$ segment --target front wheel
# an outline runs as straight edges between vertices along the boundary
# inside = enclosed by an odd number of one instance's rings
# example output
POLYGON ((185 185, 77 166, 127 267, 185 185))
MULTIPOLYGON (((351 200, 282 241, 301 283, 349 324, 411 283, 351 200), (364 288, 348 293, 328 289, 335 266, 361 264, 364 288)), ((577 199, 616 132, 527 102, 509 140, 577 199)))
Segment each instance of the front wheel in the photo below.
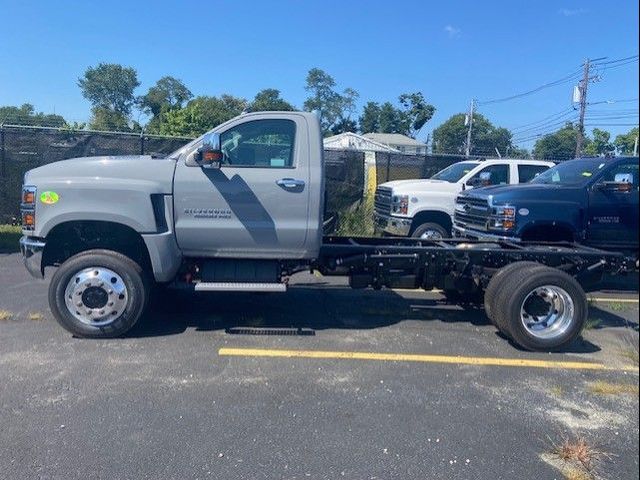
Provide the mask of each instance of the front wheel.
POLYGON ((119 253, 108 250, 90 250, 76 255, 65 261, 57 270, 53 276, 49 288, 49 302, 52 313, 61 326, 76 336, 88 338, 109 338, 121 336, 132 328, 142 315, 146 307, 150 292, 150 286, 141 267, 131 259, 119 253))
POLYGON ((436 223, 424 223, 415 228, 411 236, 414 238, 418 238, 428 240, 439 240, 450 237, 450 232, 447 232, 445 228, 440 225, 436 223))

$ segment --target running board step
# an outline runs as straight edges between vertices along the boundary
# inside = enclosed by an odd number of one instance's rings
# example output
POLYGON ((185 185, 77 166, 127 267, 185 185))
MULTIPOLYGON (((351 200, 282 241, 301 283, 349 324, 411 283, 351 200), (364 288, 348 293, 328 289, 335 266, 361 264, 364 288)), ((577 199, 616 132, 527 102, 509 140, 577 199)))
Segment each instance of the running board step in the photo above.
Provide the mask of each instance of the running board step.
POLYGON ((237 282, 200 282, 195 285, 195 291, 236 291, 259 292, 284 292, 288 289, 285 283, 259 283, 237 282))

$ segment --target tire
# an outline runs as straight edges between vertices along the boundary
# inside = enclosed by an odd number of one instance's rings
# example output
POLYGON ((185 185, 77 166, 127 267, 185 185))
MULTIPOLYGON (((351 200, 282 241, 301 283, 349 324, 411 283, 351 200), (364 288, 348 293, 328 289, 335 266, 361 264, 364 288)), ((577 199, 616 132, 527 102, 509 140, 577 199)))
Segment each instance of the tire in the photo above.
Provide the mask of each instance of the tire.
POLYGON ((498 326, 495 320, 495 301, 498 295, 506 285, 504 280, 511 272, 520 268, 533 268, 543 266, 542 264, 530 261, 521 261, 519 262, 511 263, 500 269, 492 276, 484 293, 484 304, 486 315, 494 326, 498 327, 498 326))
POLYGON ((445 228, 440 225, 436 223, 424 223, 415 228, 411 236, 414 238, 420 238, 438 240, 445 238, 450 238, 450 232, 447 232, 445 228), (427 235, 426 238, 422 236, 427 235))
POLYGON ((97 249, 80 253, 66 260, 54 273, 49 288, 49 305, 54 316, 61 326, 76 336, 86 338, 110 338, 122 336, 134 326, 145 311, 151 291, 151 283, 140 266, 129 258, 119 253, 108 250, 97 249))
POLYGON ((496 323, 511 337, 514 342, 525 349, 535 351, 555 351, 563 349, 576 339, 584 325, 588 314, 588 303, 585 293, 579 283, 572 277, 564 272, 554 268, 544 266, 533 268, 523 265, 503 277, 503 282, 510 287, 499 294, 494 303, 496 323))

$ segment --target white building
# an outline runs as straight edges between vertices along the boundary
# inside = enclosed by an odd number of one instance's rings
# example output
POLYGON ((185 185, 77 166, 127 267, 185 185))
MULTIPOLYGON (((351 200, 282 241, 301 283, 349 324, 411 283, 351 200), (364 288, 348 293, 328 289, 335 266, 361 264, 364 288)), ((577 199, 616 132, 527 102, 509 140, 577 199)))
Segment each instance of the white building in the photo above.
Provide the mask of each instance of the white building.
POLYGON ((377 143, 385 145, 404 154, 419 155, 426 155, 427 151, 427 145, 405 135, 394 133, 390 134, 386 133, 367 133, 362 136, 377 143))
POLYGON ((348 132, 329 137, 323 139, 324 149, 356 150, 357 151, 375 151, 395 153, 400 153, 399 150, 369 138, 353 133, 348 132))

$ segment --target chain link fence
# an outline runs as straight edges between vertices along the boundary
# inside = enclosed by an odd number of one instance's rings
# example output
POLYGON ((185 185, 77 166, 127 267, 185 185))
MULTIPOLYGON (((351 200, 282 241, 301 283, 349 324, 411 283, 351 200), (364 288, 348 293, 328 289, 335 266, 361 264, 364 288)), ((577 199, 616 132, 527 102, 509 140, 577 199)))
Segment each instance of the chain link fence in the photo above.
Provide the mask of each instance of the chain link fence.
MULTIPOLYGON (((11 125, 0 126, 0 224, 15 222, 19 212, 20 192, 24 173, 28 170, 56 161, 72 158, 102 155, 135 155, 140 154, 162 156, 173 152, 192 139, 184 137, 167 137, 134 133, 86 131, 77 131, 53 128, 11 125)), ((410 155, 382 152, 367 152, 352 150, 328 150, 324 151, 325 163, 326 203, 327 217, 340 216, 358 206, 366 195, 379 184, 392 180, 419 178, 427 178, 451 164, 468 158, 456 155, 410 155)))

